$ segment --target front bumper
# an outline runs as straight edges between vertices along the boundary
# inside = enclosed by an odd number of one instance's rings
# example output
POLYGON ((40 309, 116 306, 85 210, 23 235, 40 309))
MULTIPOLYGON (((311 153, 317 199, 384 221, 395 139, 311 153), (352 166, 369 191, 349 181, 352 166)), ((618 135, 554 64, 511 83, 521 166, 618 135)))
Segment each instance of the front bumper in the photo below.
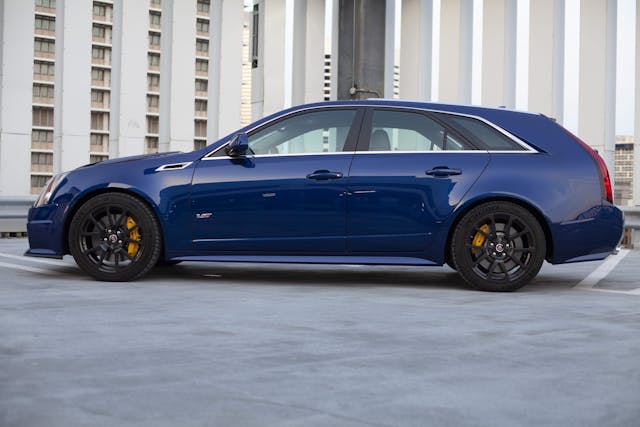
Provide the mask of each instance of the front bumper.
POLYGON ((53 258, 61 258, 65 253, 64 224, 62 212, 65 210, 60 206, 55 203, 38 207, 33 207, 29 210, 27 226, 27 231, 29 243, 29 248, 25 253, 26 256, 44 257, 53 258))

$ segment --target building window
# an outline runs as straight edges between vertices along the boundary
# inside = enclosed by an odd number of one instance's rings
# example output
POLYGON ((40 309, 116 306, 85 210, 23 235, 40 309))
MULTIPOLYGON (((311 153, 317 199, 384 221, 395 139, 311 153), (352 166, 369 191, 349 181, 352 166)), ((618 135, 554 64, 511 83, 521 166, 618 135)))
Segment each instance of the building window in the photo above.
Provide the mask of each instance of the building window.
POLYGON ((149 67, 158 67, 160 64, 160 54, 150 53, 148 55, 148 63, 149 67))
POLYGON ((196 92, 207 92, 208 88, 208 81, 206 80, 197 79, 195 82, 195 88, 196 92))
POLYGON ((104 70, 96 68, 92 68, 92 80, 97 81, 104 81, 104 70))
POLYGON ((196 28, 197 32, 201 33, 205 33, 208 34, 209 32, 209 22, 205 20, 199 19, 198 19, 196 24, 196 28))
POLYGON ((209 72, 208 71, 208 61, 206 60, 196 59, 196 72, 205 73, 209 72))
POLYGON ((100 155, 90 155, 90 163, 96 163, 108 159, 108 156, 100 155))
POLYGON ((105 48, 101 47, 97 47, 95 45, 92 49, 92 57, 95 59, 104 60, 105 56, 105 48))
POLYGON ((93 152, 103 152, 108 150, 108 136, 99 134, 90 134, 90 146, 91 144, 90 150, 93 152))
POLYGON ((150 134, 158 134, 159 132, 159 118, 157 117, 147 116, 147 133, 150 134))
POLYGON ((53 149, 53 131, 36 130, 32 130, 32 148, 37 149, 53 149))
POLYGON ((161 4, 161 0, 151 0, 151 4, 154 5, 158 6, 158 8, 161 4))
POLYGON ((46 62, 34 61, 34 78, 43 77, 53 77, 54 75, 55 68, 54 64, 46 62))
POLYGON ((207 110, 207 101, 205 100, 195 100, 195 111, 198 112, 206 112, 207 110))
POLYGON ((150 46, 155 47, 160 47, 160 35, 155 33, 149 33, 149 42, 150 46))
POLYGON ((48 8, 53 9, 56 7, 56 0, 35 0, 35 6, 40 7, 48 8))
POLYGON ((101 112, 91 112, 91 130, 108 130, 109 124, 109 114, 101 112))
POLYGON ((148 74, 148 90, 153 91, 157 91, 159 87, 159 82, 160 76, 158 75, 148 74))
POLYGON ((93 15, 102 17, 106 16, 106 7, 103 5, 94 4, 93 9, 93 15))
POLYGON ((195 120, 194 125, 194 131, 195 137, 197 137, 206 138, 207 130, 207 122, 203 120, 195 120))
POLYGON ((198 0, 197 5, 197 11, 203 14, 208 14, 210 9, 210 4, 209 0, 198 0))
POLYGON ((55 42, 50 40, 36 38, 34 44, 34 51, 37 53, 55 53, 55 42))
POLYGON ((55 32, 55 18, 53 18, 37 16, 35 19, 35 29, 38 30, 42 30, 46 31, 55 32))
POLYGON ((209 42, 205 40, 197 40, 196 43, 196 49, 197 53, 206 55, 208 54, 209 46, 209 42))
POLYGON ((46 98, 53 99, 54 97, 54 87, 49 85, 38 84, 34 84, 33 87, 33 97, 36 98, 46 98))
POLYGON ((105 37, 105 27, 103 26, 93 25, 92 33, 94 38, 100 39, 104 39, 105 37))
POLYGON ((150 12, 149 16, 150 20, 150 26, 154 27, 155 25, 156 27, 161 25, 161 14, 159 13, 150 12))
POLYGON ((53 164, 53 154, 51 153, 32 153, 31 156, 31 161, 32 165, 48 165, 52 166, 53 164))
POLYGON ((259 5, 254 5, 252 17, 252 24, 251 47, 251 60, 252 68, 258 68, 259 40, 259 5))
POLYGON ((33 126, 40 127, 53 127, 53 109, 51 108, 37 107, 33 107, 33 126))
POLYGON ((158 108, 159 104, 159 96, 155 95, 147 95, 147 107, 152 108, 158 108))
POLYGON ((35 176, 31 176, 31 182, 32 192, 37 192, 43 187, 44 187, 50 177, 51 176, 37 175, 33 175, 35 176))

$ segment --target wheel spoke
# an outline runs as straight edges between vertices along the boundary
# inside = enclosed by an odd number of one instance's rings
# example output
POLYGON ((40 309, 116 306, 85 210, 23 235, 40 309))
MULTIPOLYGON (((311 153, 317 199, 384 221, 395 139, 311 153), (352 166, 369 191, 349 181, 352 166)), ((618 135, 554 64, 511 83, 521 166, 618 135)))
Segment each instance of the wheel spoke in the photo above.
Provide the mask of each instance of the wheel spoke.
POLYGON ((494 260, 489 267, 487 273, 488 278, 491 278, 491 276, 494 270, 499 263, 498 260, 494 260))
POLYGON ((103 265, 107 254, 111 252, 111 249, 106 249, 100 256, 98 265, 99 267, 103 265))
POLYGON ((498 235, 497 234, 497 230, 496 226, 495 215, 493 214, 492 213, 489 217, 490 221, 490 225, 489 226, 491 235, 494 236, 498 235))
POLYGON ((129 260, 133 262, 134 261, 134 257, 129 254, 128 251, 124 250, 121 251, 121 252, 123 256, 127 258, 129 260))
POLYGON ((487 253, 483 253, 482 255, 475 260, 474 265, 473 267, 475 268, 483 261, 488 258, 488 254, 487 253))
POLYGON ((99 236, 103 233, 100 231, 83 231, 85 232, 81 232, 81 236, 85 237, 94 236, 99 236))
POLYGON ((523 269, 526 268, 525 264, 521 261, 519 257, 510 256, 509 259, 513 261, 519 266, 523 269))
POLYGON ((470 243, 465 243, 465 248, 472 249, 476 249, 476 250, 485 248, 481 245, 474 245, 470 243))
POLYGON ((101 248, 100 246, 95 246, 93 247, 92 247, 83 252, 84 255, 88 255, 93 253, 97 251, 98 249, 102 249, 101 248))
POLYGON ((503 272, 507 281, 510 281, 510 275, 503 261, 499 263, 500 268, 503 272))
POLYGON ((530 246, 532 247, 522 248, 513 248, 513 252, 522 252, 529 253, 534 251, 535 250, 535 246, 530 246))
POLYGON ((97 220, 96 220, 92 214, 89 214, 89 219, 93 222, 96 227, 102 228, 105 226, 97 220))
POLYGON ((530 233, 530 229, 526 228, 525 229, 513 235, 508 236, 508 240, 512 240, 511 241, 517 238, 530 233))
POLYGON ((509 232, 511 228, 512 224, 513 216, 509 214, 507 222, 504 228, 503 232, 505 236, 509 236, 509 232))

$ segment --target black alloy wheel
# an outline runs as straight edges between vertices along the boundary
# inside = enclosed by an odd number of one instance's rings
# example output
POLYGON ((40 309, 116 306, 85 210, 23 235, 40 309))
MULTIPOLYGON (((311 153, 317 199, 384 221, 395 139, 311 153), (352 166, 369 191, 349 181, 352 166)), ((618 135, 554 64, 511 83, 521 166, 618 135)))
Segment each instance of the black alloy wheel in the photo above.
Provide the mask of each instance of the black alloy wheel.
POLYGON ((487 291, 514 291, 525 285, 537 275, 545 258, 546 250, 545 235, 536 218, 525 207, 509 202, 490 202, 474 208, 463 217, 454 231, 451 256, 454 263, 463 279, 476 289, 487 291))
POLYGON ((79 266, 87 273, 101 281, 126 281, 135 280, 150 270, 156 263, 159 258, 162 245, 159 225, 153 213, 147 205, 135 197, 120 193, 105 193, 90 199, 79 208, 72 220, 69 233, 69 245, 71 253, 79 266))

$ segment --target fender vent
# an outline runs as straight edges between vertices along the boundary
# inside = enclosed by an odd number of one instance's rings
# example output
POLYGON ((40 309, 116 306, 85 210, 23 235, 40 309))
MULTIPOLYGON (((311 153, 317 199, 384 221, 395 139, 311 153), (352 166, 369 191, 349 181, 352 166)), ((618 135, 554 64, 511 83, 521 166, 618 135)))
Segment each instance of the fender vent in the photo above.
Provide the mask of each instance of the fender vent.
POLYGON ((183 163, 178 163, 168 164, 162 165, 155 169, 155 171, 163 171, 176 170, 183 169, 189 166, 192 162, 181 162, 183 163))

